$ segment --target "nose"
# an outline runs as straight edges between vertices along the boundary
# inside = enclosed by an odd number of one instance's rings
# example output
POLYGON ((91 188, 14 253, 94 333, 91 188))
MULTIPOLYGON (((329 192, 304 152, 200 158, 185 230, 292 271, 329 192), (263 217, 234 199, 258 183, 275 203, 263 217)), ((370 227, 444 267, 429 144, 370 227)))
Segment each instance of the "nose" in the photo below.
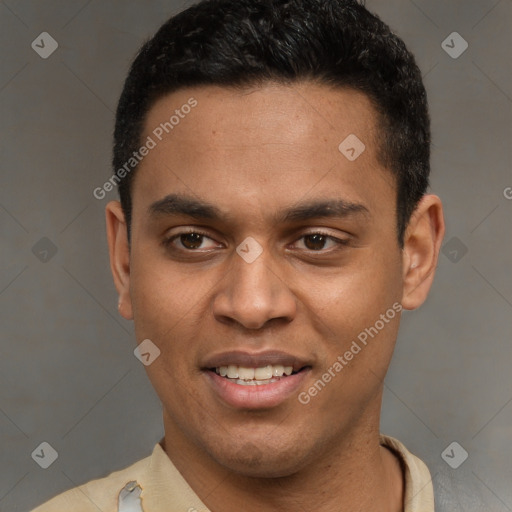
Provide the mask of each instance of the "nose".
POLYGON ((285 323, 291 322, 296 314, 297 305, 295 297, 284 279, 276 270, 278 266, 274 264, 271 269, 271 256, 268 251, 264 251, 255 261, 248 263, 237 254, 233 254, 233 264, 220 284, 220 288, 214 296, 213 303, 213 312, 216 319, 224 323, 236 323, 248 329, 255 330, 260 329, 268 323, 274 323, 278 321, 285 323))

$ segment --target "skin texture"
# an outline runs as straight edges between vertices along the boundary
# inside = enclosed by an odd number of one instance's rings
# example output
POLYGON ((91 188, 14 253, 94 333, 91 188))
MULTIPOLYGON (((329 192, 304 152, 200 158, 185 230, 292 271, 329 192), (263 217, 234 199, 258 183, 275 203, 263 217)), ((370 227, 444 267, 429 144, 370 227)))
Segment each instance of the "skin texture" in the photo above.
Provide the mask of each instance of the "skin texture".
POLYGON ((411 310, 423 304, 431 285, 444 230, 441 200, 432 194, 424 197, 409 222, 403 250, 398 245, 396 227, 396 184, 392 173, 379 164, 376 115, 369 100, 361 93, 310 83, 287 85, 272 84, 241 90, 214 87, 188 88, 161 98, 149 112, 144 139, 192 96, 199 103, 141 162, 134 180, 131 246, 127 243, 126 224, 118 201, 108 204, 106 215, 112 269, 120 300, 120 314, 134 320, 137 342, 150 338, 161 350, 161 356, 145 369, 163 404, 165 451, 212 512, 306 510, 349 512, 373 510, 396 512, 403 509, 402 473, 395 457, 379 445, 379 421, 384 379, 397 337, 400 314, 394 318, 306 405, 299 403, 296 392, 274 408, 242 410, 226 405, 213 390, 202 366, 207 357, 235 349, 257 354, 265 350, 281 350, 308 361, 310 368, 298 391, 306 391, 350 348, 352 341, 397 302, 411 310), (341 200, 364 206, 364 210, 339 217, 316 217, 298 221, 276 222, 276 213, 304 202, 341 200), (179 194, 214 205, 222 212, 222 219, 202 219, 150 212, 150 206, 170 194, 179 194), (337 148, 349 134, 356 134, 367 148, 351 163, 337 148), (245 262, 235 250, 249 236, 258 241, 264 252, 252 263, 245 262), (163 241, 190 228, 205 235, 199 249, 188 250, 179 236, 166 246, 163 241), (307 236, 318 232, 347 242, 342 245, 327 237, 318 249, 307 236))

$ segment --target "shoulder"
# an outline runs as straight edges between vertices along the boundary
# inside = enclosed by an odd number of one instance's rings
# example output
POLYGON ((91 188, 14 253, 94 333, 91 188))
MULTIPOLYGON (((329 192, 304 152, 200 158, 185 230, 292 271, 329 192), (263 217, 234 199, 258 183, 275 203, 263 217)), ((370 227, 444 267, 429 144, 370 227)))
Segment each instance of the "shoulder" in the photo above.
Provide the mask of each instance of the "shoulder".
POLYGON ((497 500, 502 500, 490 491, 474 472, 471 467, 465 466, 458 468, 456 472, 449 469, 443 464, 435 469, 435 474, 433 480, 426 465, 419 458, 414 455, 399 441, 393 438, 381 435, 381 444, 393 450, 403 461, 406 484, 406 512, 429 512, 434 511, 434 494, 435 496, 435 512, 462 512, 472 510, 495 510, 497 500))
POLYGON ((34 509, 32 512, 61 512, 66 510, 76 512, 98 512, 98 510, 106 512, 117 512, 118 506, 119 494, 129 482, 140 481, 144 479, 150 463, 151 455, 123 469, 113 472, 104 478, 96 479, 58 495, 50 500, 34 509))
POLYGON ((426 512, 434 512, 434 494, 432 480, 429 470, 423 461, 414 455, 398 440, 388 436, 381 435, 381 445, 385 446, 395 453, 396 456, 401 460, 404 473, 405 487, 405 493, 404 500, 406 512, 415 512, 419 511, 426 512))

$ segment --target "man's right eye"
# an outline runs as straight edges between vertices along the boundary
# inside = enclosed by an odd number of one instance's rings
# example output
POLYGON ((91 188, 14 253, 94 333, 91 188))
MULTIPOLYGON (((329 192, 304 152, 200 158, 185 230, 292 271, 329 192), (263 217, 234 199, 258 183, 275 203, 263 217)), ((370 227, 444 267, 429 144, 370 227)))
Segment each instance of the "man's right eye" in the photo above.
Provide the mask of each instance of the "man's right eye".
POLYGON ((205 250, 209 250, 218 247, 218 244, 205 234, 197 231, 189 231, 185 232, 177 233, 167 237, 163 242, 165 246, 174 250, 188 251, 205 250))

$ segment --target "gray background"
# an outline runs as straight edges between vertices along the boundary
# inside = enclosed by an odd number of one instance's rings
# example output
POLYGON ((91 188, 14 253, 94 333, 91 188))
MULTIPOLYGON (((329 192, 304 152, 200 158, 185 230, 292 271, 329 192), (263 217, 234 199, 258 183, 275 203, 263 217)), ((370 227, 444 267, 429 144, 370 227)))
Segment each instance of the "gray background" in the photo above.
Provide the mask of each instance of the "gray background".
MULTIPOLYGON (((116 314, 117 299, 109 271, 104 231, 104 205, 116 192, 99 201, 91 193, 109 177, 113 113, 128 66, 140 44, 185 3, 160 0, 126 2, 111 0, 4 0, 0 2, 0 170, 1 267, 0 272, 0 511, 25 511, 64 490, 127 465, 147 455, 163 434, 159 402, 133 352, 135 343, 131 325, 116 314), (60 46, 48 59, 42 59, 30 46, 42 31, 48 31, 60 46), (44 440, 58 452, 58 459, 45 471, 30 456, 44 440)), ((420 311, 405 313, 395 356, 386 384, 381 431, 396 437, 428 464, 434 480, 439 511, 512 511, 512 380, 511 376, 512 290, 512 201, 506 198, 507 187, 512 187, 511 160, 511 46, 512 0, 444 1, 373 0, 366 4, 395 29, 416 54, 429 92, 434 137, 432 189, 444 199, 447 233, 432 294, 420 311), (455 440, 470 454, 458 469, 452 469, 440 455, 455 440), (455 30, 468 42, 469 48, 455 60, 440 45, 455 30)), ((460 447, 450 452, 452 464, 462 456, 460 447)))

